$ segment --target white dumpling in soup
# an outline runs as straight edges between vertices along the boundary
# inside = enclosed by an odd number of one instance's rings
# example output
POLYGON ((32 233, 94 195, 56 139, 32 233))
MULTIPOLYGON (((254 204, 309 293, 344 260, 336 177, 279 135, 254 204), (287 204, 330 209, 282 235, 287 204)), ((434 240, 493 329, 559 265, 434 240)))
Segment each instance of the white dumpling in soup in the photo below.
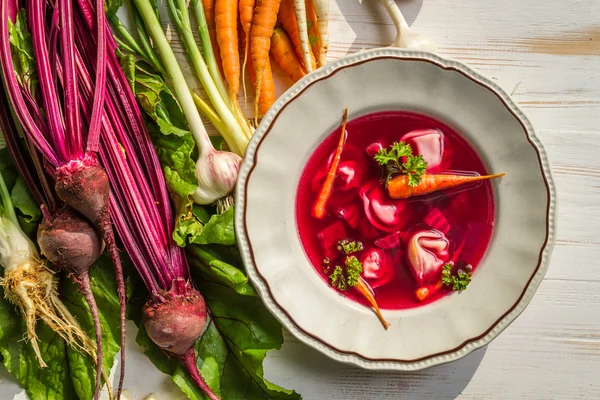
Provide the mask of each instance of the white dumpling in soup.
POLYGON ((423 230, 415 233, 408 241, 407 256, 413 274, 417 282, 420 286, 437 281, 441 275, 442 266, 449 260, 449 242, 445 235, 436 230, 423 230))
POLYGON ((403 136, 400 140, 410 144, 415 154, 422 155, 424 160, 428 163, 428 169, 436 168, 441 164, 443 153, 443 133, 438 129, 422 129, 418 130, 412 131, 403 136))

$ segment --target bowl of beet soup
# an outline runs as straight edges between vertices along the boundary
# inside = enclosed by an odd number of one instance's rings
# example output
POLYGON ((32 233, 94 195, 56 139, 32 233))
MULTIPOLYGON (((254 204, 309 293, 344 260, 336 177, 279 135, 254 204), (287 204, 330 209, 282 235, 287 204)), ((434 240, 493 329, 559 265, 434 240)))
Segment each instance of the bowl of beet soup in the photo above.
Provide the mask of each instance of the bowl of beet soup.
POLYGON ((307 76, 282 95, 262 121, 249 146, 239 176, 236 194, 236 224, 239 245, 249 276, 269 309, 297 338, 335 359, 371 369, 415 370, 455 360, 490 342, 526 308, 546 272, 554 241, 555 199, 553 182, 545 152, 527 117, 501 88, 464 64, 428 53, 389 48, 371 50, 339 59, 307 76))

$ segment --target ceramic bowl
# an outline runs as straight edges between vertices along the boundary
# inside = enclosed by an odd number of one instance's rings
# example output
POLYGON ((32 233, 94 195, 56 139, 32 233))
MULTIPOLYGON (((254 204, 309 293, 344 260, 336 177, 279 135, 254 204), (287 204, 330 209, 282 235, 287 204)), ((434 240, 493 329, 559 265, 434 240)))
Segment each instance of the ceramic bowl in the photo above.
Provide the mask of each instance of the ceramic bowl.
POLYGON ((416 370, 455 360, 490 342, 522 312, 531 300, 547 269, 554 241, 555 195, 552 177, 545 151, 531 124, 514 101, 496 84, 462 63, 427 53, 388 48, 367 51, 344 57, 305 77, 280 97, 264 118, 250 143, 240 172, 236 193, 236 227, 240 249, 250 277, 270 311, 300 340, 337 360, 372 369, 416 370), (370 310, 335 292, 315 271, 306 256, 299 238, 295 218, 295 201, 299 179, 310 155, 328 134, 339 126, 341 109, 350 109, 350 119, 373 112, 389 110, 413 111, 431 116, 460 132, 479 153, 489 171, 505 171, 507 177, 493 182, 496 207, 496 221, 491 244, 467 291, 452 294, 432 304, 408 310, 383 310, 390 327, 386 332, 370 310))

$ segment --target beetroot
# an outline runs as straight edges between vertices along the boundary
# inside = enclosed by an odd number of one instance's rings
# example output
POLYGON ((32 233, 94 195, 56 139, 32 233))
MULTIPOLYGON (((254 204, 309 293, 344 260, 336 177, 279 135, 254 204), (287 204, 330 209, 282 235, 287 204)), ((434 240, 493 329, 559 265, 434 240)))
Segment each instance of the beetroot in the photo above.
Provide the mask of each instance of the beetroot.
POLYGON ((101 241, 94 227, 77 213, 68 207, 61 208, 55 214, 51 215, 46 212, 44 207, 41 207, 45 214, 43 220, 38 229, 37 238, 41 252, 57 269, 68 272, 73 281, 77 284, 89 307, 92 315, 96 339, 96 358, 97 362, 96 375, 96 385, 95 394, 99 392, 100 388, 102 368, 102 337, 97 306, 91 290, 89 275, 90 268, 100 256, 103 250, 101 241))
POLYGON ((150 299, 146 304, 143 311, 143 323, 150 338, 160 347, 178 356, 183 356, 190 350, 205 328, 207 317, 207 312, 204 299, 194 288, 184 295, 180 295, 172 292, 160 293, 160 300, 150 299))
MULTIPOLYGON (((68 205, 79 212, 95 225, 106 244, 112 262, 115 268, 116 279, 120 306, 120 317, 121 343, 125 344, 126 332, 126 316, 125 312, 126 302, 125 286, 121 262, 111 222, 109 211, 110 186, 108 176, 105 171, 98 163, 95 156, 87 154, 82 160, 71 161, 56 168, 57 176, 55 184, 55 190, 58 197, 68 205)), ((118 392, 119 397, 124 379, 125 365, 125 352, 121 350, 121 365, 118 392)))
POLYGON ((441 211, 437 208, 433 208, 427 215, 424 220, 424 223, 428 225, 432 228, 445 234, 449 232, 451 227, 449 223, 441 211))
POLYGON ((184 286, 183 295, 174 289, 167 292, 162 291, 155 297, 150 299, 144 307, 142 320, 149 337, 161 348, 172 353, 182 361, 194 381, 205 393, 212 400, 220 399, 211 390, 198 373, 193 345, 200 337, 206 327, 207 315, 207 310, 204 299, 198 291, 192 288, 182 280, 174 281, 174 286, 184 286))
POLYGON ((102 243, 96 231, 92 225, 73 210, 64 206, 52 215, 45 213, 44 219, 38 228, 37 239, 42 254, 58 269, 77 275, 88 273, 91 266, 95 263, 102 253, 102 243))
POLYGON ((317 234, 318 239, 324 253, 326 257, 330 258, 334 258, 337 254, 336 246, 338 241, 343 239, 347 239, 348 235, 345 227, 343 221, 337 220, 328 226, 317 234))
POLYGON ((401 246, 403 236, 404 236, 400 230, 380 238, 373 242, 378 247, 382 249, 395 249, 401 246))

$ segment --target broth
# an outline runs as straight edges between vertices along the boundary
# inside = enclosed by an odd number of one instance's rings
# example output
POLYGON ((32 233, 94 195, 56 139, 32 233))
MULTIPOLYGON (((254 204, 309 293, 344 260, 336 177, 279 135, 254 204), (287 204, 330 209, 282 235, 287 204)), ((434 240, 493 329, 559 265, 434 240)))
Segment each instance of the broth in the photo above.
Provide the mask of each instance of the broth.
MULTIPOLYGON (((421 302, 414 294, 420 285, 435 283, 430 279, 419 283, 410 267, 406 249, 412 235, 420 231, 434 229, 444 234, 448 243, 447 258, 457 264, 468 263, 475 270, 485 254, 491 239, 494 222, 494 203, 491 183, 486 180, 428 194, 399 200, 390 199, 381 181, 383 168, 366 151, 372 143, 379 143, 385 148, 402 139, 406 133, 421 130, 439 130, 440 134, 432 134, 412 141, 413 154, 416 140, 421 140, 424 156, 429 162, 427 174, 487 174, 483 163, 473 148, 456 132, 439 121, 420 114, 404 112, 381 112, 364 116, 348 122, 347 127, 348 136, 343 150, 333 191, 327 203, 327 214, 321 220, 312 216, 311 211, 321 187, 340 136, 340 127, 331 133, 312 154, 301 176, 296 199, 296 221, 299 236, 306 254, 318 274, 329 283, 329 278, 323 271, 323 261, 329 254, 336 241, 344 238, 360 241, 367 252, 377 248, 375 254, 388 260, 385 267, 371 275, 372 279, 365 278, 374 288, 375 297, 381 309, 405 309, 424 305, 437 300, 453 290, 446 286, 421 302), (397 237, 399 243, 390 249, 380 249, 375 243, 383 237, 397 237)), ((363 304, 368 304, 357 291, 350 289, 339 293, 363 304)))

